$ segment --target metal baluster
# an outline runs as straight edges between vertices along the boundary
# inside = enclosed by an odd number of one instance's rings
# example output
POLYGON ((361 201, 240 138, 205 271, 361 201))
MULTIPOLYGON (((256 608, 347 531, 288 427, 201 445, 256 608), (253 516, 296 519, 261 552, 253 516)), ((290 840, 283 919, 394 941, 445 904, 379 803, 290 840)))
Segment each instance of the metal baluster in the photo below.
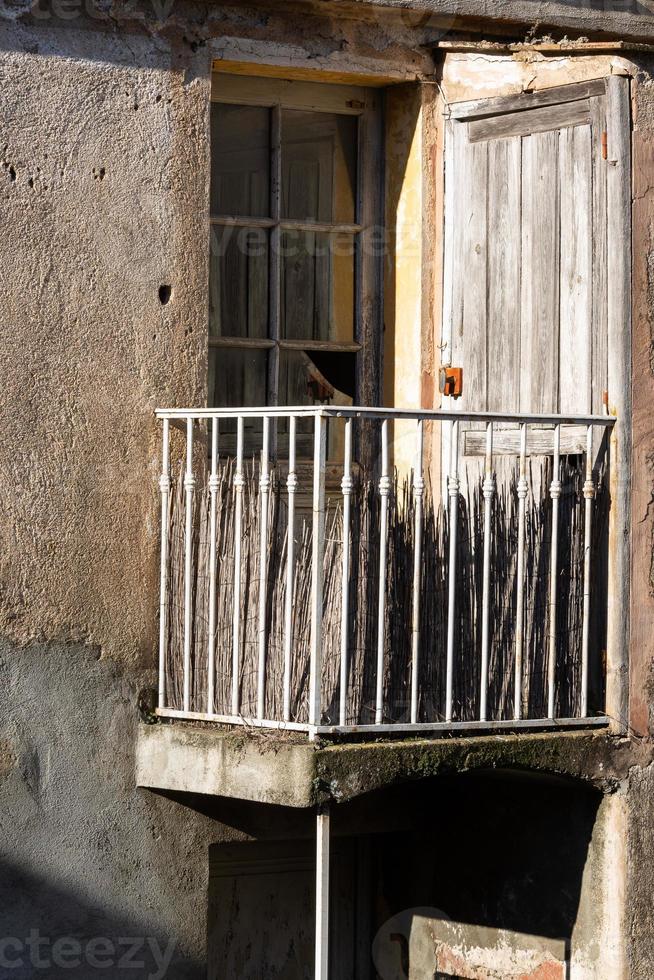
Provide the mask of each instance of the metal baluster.
POLYGON ((208 628, 208 666, 207 689, 207 714, 213 714, 215 706, 215 642, 216 620, 216 578, 217 574, 216 555, 217 498, 220 484, 218 474, 218 455, 219 419, 214 417, 211 428, 211 473, 209 481, 210 497, 210 557, 208 628))
POLYGON ((514 720, 520 720, 522 716, 522 686, 524 643, 525 613, 525 569, 526 535, 526 502, 528 497, 529 489, 527 478, 527 440, 528 432, 527 425, 523 424, 521 428, 521 444, 519 470, 519 478, 517 487, 518 503, 518 540, 516 598, 516 641, 515 666, 514 720))
POLYGON ((560 442, 561 428, 558 424, 555 428, 553 478, 550 489, 550 494, 552 501, 552 529, 550 583, 550 624, 548 674, 548 718, 555 719, 555 710, 557 634, 557 600, 558 578, 558 546, 559 502, 562 494, 560 452, 560 442))
POLYGON ((453 678, 455 635, 456 591, 457 570, 456 566, 457 550, 458 500, 460 485, 458 473, 459 439, 459 422, 454 420, 451 424, 450 469, 448 480, 449 510, 449 578, 448 601, 447 655, 446 670, 446 722, 451 722, 453 718, 453 678))
POLYGON ((267 582, 268 560, 268 518, 270 487, 271 483, 269 466, 270 458, 270 419, 267 415, 263 420, 263 444, 261 457, 259 486, 260 496, 260 553, 259 557, 260 571, 258 632, 258 673, 257 696, 257 716, 260 721, 264 718, 265 708, 267 634, 267 582))
POLYGON ((240 415, 237 419, 237 447, 236 466, 234 478, 235 511, 234 528, 234 561, 233 594, 232 665, 232 698, 231 713, 236 718, 240 713, 240 663, 241 583, 242 574, 241 563, 243 496, 245 482, 243 474, 244 434, 244 418, 240 415))
POLYGON ((378 608, 378 629, 375 724, 381 725, 383 721, 384 656, 386 595, 388 536, 388 515, 391 484, 389 469, 388 420, 382 421, 381 436, 382 463, 379 490, 381 502, 380 519, 379 593, 378 608))
POLYGON ((487 426, 485 464, 485 476, 482 489, 484 500, 484 537, 483 570, 482 627, 481 654, 480 707, 480 721, 487 721, 490 631, 491 553, 492 515, 492 504, 495 491, 495 482, 493 472, 493 423, 489 422, 487 426))
POLYGON ((310 664, 309 725, 314 728, 320 724, 322 715, 321 706, 322 670, 323 585, 324 538, 325 530, 325 480, 326 458, 326 427, 325 420, 320 414, 316 414, 314 433, 313 509, 312 558, 311 617, 310 664))
POLYGON ((329 909, 330 887, 330 814, 328 804, 318 808, 317 817, 316 876, 316 894, 315 909, 316 917, 315 940, 315 980, 328 980, 329 964, 329 909))
POLYGON ((341 726, 345 726, 347 722, 347 710, 348 676, 349 671, 348 658, 349 598, 350 561, 351 541, 351 498, 353 489, 352 470, 352 419, 346 419, 345 426, 344 464, 343 478, 341 486, 343 498, 343 530, 341 630, 340 671, 340 708, 339 717, 341 726))
POLYGON ((596 489, 593 472, 593 427, 589 426, 587 432, 586 463, 586 477, 584 485, 585 511, 584 548, 584 584, 583 609, 582 654, 581 701, 581 717, 585 719, 588 715, 588 683, 590 632, 591 599, 592 555, 592 534, 593 506, 596 494, 596 489))
POLYGON ((184 649, 183 672, 183 710, 189 713, 191 701, 191 653, 192 631, 192 558, 193 504, 196 480, 193 470, 193 418, 187 418, 187 436, 186 469, 184 484, 185 490, 185 584, 184 607, 184 649))
POLYGON ((170 452, 169 421, 166 417, 163 421, 162 450, 162 470, 159 483, 161 498, 161 540, 160 563, 160 612, 159 661, 159 679, 158 706, 161 710, 166 707, 166 663, 168 616, 168 555, 170 490, 171 486, 170 471, 170 452))
POLYGON ((416 457, 413 480, 414 508, 414 555, 413 578, 412 623, 412 662, 411 685, 411 723, 416 725, 418 721, 419 699, 419 663, 420 641, 421 591, 422 547, 423 529, 423 503, 425 484, 423 473, 424 457, 424 444, 423 421, 418 419, 417 428, 417 436, 416 457))
POLYGON ((296 469, 296 417, 291 417, 289 421, 289 469, 287 483, 288 498, 287 557, 285 610, 284 682, 283 709, 283 721, 290 721, 291 707, 291 691, 293 604, 294 596, 295 552, 295 497, 298 485, 296 469))

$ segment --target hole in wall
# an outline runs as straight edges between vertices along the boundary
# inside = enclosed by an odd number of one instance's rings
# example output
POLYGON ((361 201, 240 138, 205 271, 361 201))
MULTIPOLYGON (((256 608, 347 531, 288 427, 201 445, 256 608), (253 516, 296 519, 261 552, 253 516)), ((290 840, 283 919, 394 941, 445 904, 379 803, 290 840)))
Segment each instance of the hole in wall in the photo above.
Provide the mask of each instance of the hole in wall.
POLYGON ((172 292, 172 286, 164 284, 159 287, 158 293, 160 302, 163 306, 167 305, 171 298, 172 292))

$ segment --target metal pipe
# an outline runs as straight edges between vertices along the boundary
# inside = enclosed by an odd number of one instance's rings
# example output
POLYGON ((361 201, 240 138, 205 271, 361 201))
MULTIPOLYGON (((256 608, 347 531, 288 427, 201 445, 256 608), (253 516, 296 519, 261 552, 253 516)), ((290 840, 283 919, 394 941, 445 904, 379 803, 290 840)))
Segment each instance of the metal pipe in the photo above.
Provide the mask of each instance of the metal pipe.
POLYGON ((411 682, 411 721, 414 725, 418 721, 419 701, 419 664, 420 642, 421 586, 423 519, 423 503, 425 484, 423 473, 424 459, 424 443, 423 420, 417 420, 417 433, 416 458, 413 479, 414 509, 414 551, 412 605, 412 659, 411 682))
POLYGON ((488 422, 487 427, 485 462, 485 476, 482 489, 484 500, 484 537, 483 570, 482 623, 481 658, 480 699, 480 720, 487 721, 487 712, 490 634, 490 605, 491 571, 492 504, 495 491, 495 482, 493 472, 493 422, 488 422))
POLYGON ((168 419, 163 419, 162 446, 162 469, 159 484, 161 496, 161 532, 160 569, 159 670, 158 705, 160 709, 165 708, 166 698, 166 662, 168 621, 167 617, 168 599, 168 551, 169 529, 169 510, 171 481, 170 476, 170 443, 169 432, 170 424, 168 419))
POLYGON ((517 487, 518 503, 518 547, 516 577, 516 639, 515 662, 514 717, 518 721, 522 716, 522 686, 524 643, 525 601, 525 563, 526 541, 526 505, 529 489, 527 478, 527 450, 528 428, 524 423, 521 427, 521 446, 519 468, 519 478, 517 487))
POLYGON ((451 424, 450 461, 448 484, 449 506, 449 574, 446 679, 446 721, 451 722, 453 718, 453 680, 455 633, 457 558, 458 502, 460 483, 458 474, 459 460, 459 422, 454 420, 451 424))
POLYGON ((341 486, 343 498, 343 532, 342 565, 341 606, 340 688, 340 705, 339 716, 341 725, 346 725, 347 715, 348 673, 349 582, 350 575, 351 531, 351 498, 353 489, 352 470, 352 420, 348 419, 345 423, 344 465, 342 482, 341 486))
POLYGON ((241 580, 242 576, 241 561, 242 524, 243 504, 243 494, 245 483, 243 472, 244 438, 244 418, 240 415, 237 420, 237 451, 234 481, 235 508, 234 527, 234 558, 233 591, 232 648, 232 715, 237 716, 240 711, 240 664, 241 580))
POLYGON ((291 417, 289 427, 289 467, 287 483, 288 499, 286 587, 285 609, 284 678, 283 701, 283 716, 285 721, 290 721, 291 682, 293 627, 294 576, 295 568, 295 498, 298 486, 298 480, 296 470, 296 419, 291 417))
POLYGON ((584 579, 582 647, 581 706, 581 717, 586 718, 588 714, 588 681, 590 636, 591 598, 592 572, 592 532, 593 508, 596 492, 593 470, 593 427, 589 426, 587 434, 586 463, 586 477, 584 485, 585 510, 584 547, 584 579))
POLYGON ((375 714, 376 724, 381 724, 383 720, 384 664, 387 564, 388 542, 388 520, 391 485, 389 470, 388 420, 384 419, 381 429, 381 452, 382 460, 379 487, 381 505, 380 510, 380 537, 377 647, 376 688, 376 709, 375 714))
POLYGON ((548 684, 548 718, 553 719, 555 715, 557 628, 558 555, 559 502, 562 494, 560 455, 560 425, 556 425, 554 436, 554 453, 553 478, 550 488, 550 494, 552 501, 552 529, 550 583, 549 622, 550 629, 549 636, 548 684))
POLYGON ((258 672, 257 695, 257 718, 263 718, 265 713, 267 634, 267 582, 268 560, 268 518, 270 487, 271 483, 269 466, 270 446, 270 419, 263 418, 263 442, 261 458, 259 487, 260 503, 260 552, 259 559, 260 567, 258 633, 258 672))
POLYGON ((316 415, 314 431, 313 500, 312 561, 310 662, 309 724, 314 727, 321 723, 322 655, 323 593, 323 571, 325 520, 326 423, 323 415, 316 415))
POLYGON ((217 576, 216 559, 217 496, 219 488, 218 465, 219 419, 213 419, 211 429, 211 473, 209 481, 210 497, 210 531, 209 582, 208 636, 207 689, 207 710, 210 714, 214 710, 215 692, 215 643, 216 621, 216 580, 217 576))
POLYGON ((190 711, 191 691, 191 653, 192 631, 192 558, 193 502, 196 485, 196 479, 193 470, 193 421, 190 417, 187 421, 186 467, 184 483, 185 493, 185 580, 184 607, 184 647, 183 670, 183 706, 185 711, 190 711))
POLYGON ((315 965, 315 980, 328 980, 329 970, 329 918, 330 878, 330 816, 328 804, 318 808, 317 815, 316 864, 316 892, 315 965))

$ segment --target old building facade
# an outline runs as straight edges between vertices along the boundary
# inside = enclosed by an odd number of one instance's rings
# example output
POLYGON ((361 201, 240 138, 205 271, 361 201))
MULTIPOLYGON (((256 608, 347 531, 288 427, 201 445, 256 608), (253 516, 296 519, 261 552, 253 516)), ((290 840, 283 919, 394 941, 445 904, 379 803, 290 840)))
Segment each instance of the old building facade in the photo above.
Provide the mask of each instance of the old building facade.
POLYGON ((441 978, 649 978, 654 970, 652 757, 653 487, 654 7, 646 0, 271 0, 267 2, 6 2, 0 4, 2 406, 0 596, 0 977, 441 978), (292 500, 297 534, 283 536, 292 500))

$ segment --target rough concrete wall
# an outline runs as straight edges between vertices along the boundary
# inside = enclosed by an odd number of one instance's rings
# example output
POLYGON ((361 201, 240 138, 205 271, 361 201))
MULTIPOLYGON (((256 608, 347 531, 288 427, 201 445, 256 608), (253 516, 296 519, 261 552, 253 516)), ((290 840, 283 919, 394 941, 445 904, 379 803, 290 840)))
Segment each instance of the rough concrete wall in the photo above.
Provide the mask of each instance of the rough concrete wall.
MULTIPOLYGON (((651 504, 654 497, 654 432, 651 409, 654 390, 654 59, 639 62, 639 72, 634 86, 633 233, 634 255, 633 298, 633 445, 632 481, 632 586, 630 664, 630 720, 633 731, 650 743, 653 729, 654 687, 654 654, 651 625, 654 614, 654 517, 651 504)), ((654 780, 651 765, 631 769, 628 785, 628 885, 627 897, 629 949, 632 979, 647 980, 654 974, 654 926, 652 920, 654 897, 654 780)))

